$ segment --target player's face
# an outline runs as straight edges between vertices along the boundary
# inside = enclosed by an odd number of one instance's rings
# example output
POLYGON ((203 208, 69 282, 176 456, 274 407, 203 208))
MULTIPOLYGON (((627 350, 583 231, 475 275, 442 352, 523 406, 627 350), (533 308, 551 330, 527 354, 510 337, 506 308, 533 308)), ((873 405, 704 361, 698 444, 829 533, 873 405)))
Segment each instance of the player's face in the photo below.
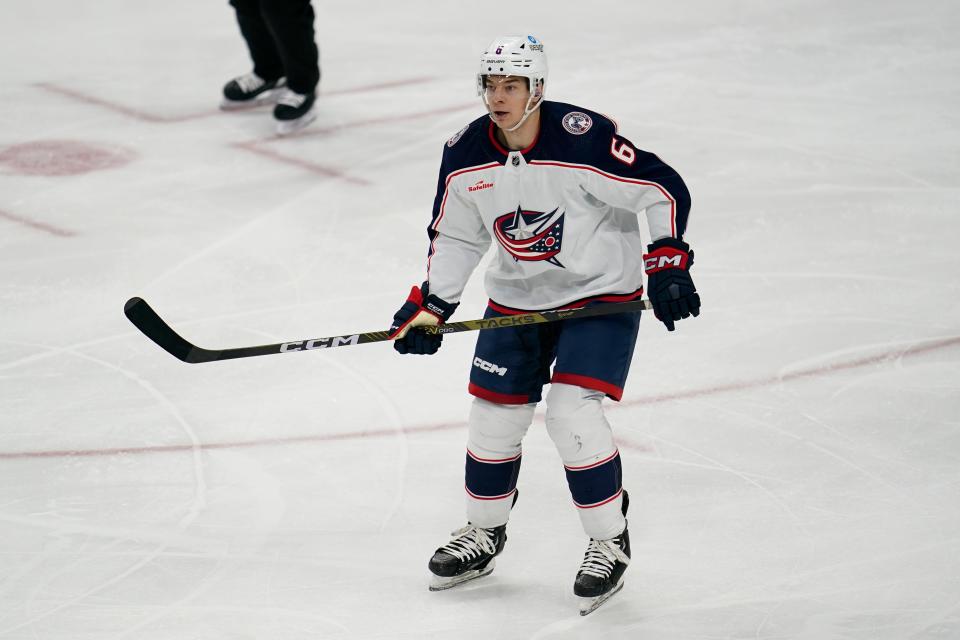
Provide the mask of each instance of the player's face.
POLYGON ((485 81, 485 95, 487 104, 494 121, 502 129, 509 129, 518 123, 523 116, 530 94, 527 79, 522 77, 506 76, 486 76, 485 81))

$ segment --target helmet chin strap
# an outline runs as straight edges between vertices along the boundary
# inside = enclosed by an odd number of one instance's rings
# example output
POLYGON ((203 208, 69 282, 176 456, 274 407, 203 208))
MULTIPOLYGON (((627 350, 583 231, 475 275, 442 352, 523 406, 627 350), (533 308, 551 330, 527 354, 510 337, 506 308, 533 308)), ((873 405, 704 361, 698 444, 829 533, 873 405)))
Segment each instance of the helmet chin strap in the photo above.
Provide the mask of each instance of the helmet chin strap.
POLYGON ((542 102, 539 95, 531 95, 525 108, 524 114, 517 124, 512 127, 504 130, 508 132, 512 132, 520 128, 531 114, 539 108, 542 102), (531 104, 536 97, 537 101, 536 105, 531 108, 531 104))

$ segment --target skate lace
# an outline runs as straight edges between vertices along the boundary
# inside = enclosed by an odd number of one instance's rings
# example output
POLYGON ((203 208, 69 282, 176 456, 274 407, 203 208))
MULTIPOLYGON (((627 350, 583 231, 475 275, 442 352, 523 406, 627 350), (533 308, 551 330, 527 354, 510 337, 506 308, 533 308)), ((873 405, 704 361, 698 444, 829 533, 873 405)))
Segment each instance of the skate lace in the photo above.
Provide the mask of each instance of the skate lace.
POLYGON ((497 551, 493 539, 493 533, 489 530, 468 525, 451 533, 454 538, 440 549, 462 560, 470 560, 478 556, 482 553, 493 554, 497 551))
POLYGON ((249 93, 259 88, 265 84, 265 81, 255 74, 253 73, 249 73, 234 79, 244 93, 249 93))
POLYGON ((280 97, 278 98, 277 103, 296 108, 300 107, 303 104, 307 97, 306 95, 300 94, 286 88, 282 93, 280 97))
POLYGON ((623 552, 618 543, 620 538, 615 538, 611 540, 599 540, 591 539, 583 561, 580 568, 580 572, 604 579, 610 576, 617 561, 621 562, 626 565, 630 563, 630 558, 623 552))

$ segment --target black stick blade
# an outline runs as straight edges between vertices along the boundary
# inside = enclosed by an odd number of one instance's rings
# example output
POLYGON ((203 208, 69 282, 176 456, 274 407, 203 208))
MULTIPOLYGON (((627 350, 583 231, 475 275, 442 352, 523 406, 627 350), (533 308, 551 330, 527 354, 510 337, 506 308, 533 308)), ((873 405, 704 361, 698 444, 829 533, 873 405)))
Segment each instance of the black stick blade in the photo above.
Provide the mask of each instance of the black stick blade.
POLYGON ((183 362, 193 363, 206 361, 210 358, 204 357, 207 350, 194 346, 174 331, 149 305, 146 301, 138 297, 133 297, 124 304, 124 314, 142 333, 163 349, 183 362))

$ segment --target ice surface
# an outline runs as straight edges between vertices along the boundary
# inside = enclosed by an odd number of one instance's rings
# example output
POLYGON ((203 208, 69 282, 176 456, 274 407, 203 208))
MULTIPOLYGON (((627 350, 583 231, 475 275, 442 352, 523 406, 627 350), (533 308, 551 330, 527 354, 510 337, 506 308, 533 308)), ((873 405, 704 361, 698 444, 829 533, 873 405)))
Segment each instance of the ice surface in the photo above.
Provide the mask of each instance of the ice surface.
MULTIPOLYGON (((960 5, 954 2, 527 2, 500 7, 466 2, 317 3, 324 76, 319 119, 303 136, 276 141, 267 112, 219 114, 219 88, 249 66, 228 3, 54 2, 18 4, 0 23, 3 94, 0 124, 0 638, 492 638, 813 639, 960 638, 960 307, 958 303, 960 159, 960 5), (423 268, 427 224, 443 142, 482 110, 473 93, 474 60, 494 34, 529 30, 548 43, 551 67, 548 95, 616 116, 625 135, 679 168, 694 194, 690 233, 704 313, 671 333, 645 319, 625 400, 608 406, 624 459, 634 557, 623 592, 590 617, 580 618, 571 585, 585 545, 556 454, 542 427, 530 430, 508 545, 492 575, 456 591, 429 593, 426 559, 463 520, 462 469, 471 335, 450 336, 434 358, 399 357, 385 344, 201 365, 182 365, 139 335, 121 314, 126 298, 140 294, 190 340, 214 348, 382 329, 423 268)), ((457 315, 478 317, 486 299, 476 277, 457 315)))

